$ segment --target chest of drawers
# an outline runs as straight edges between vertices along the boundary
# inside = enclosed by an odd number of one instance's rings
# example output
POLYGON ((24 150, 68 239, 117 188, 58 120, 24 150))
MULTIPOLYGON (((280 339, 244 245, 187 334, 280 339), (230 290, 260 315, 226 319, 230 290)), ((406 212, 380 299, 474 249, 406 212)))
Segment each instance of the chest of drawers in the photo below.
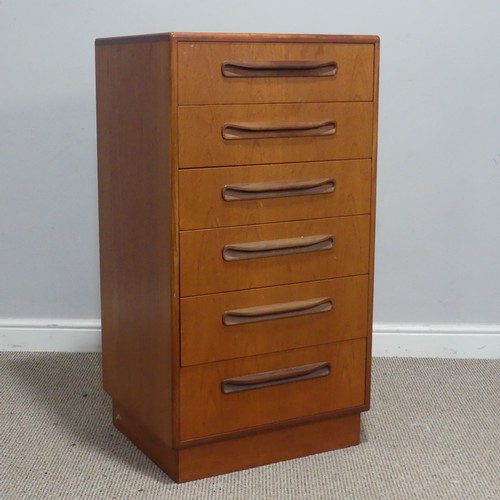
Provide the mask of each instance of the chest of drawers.
POLYGON ((113 399, 113 424, 175 480, 179 482, 358 444, 360 434, 360 413, 369 408, 374 246, 379 41, 373 36, 203 34, 173 33, 96 40, 96 61, 103 372, 104 387, 113 399))

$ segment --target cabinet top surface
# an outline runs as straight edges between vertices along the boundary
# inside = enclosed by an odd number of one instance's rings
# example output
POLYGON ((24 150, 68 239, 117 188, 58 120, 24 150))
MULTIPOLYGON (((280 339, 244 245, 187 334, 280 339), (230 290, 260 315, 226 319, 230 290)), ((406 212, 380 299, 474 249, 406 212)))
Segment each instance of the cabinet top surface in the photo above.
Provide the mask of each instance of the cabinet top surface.
POLYGON ((288 42, 317 43, 379 43, 379 37, 374 35, 345 35, 323 34, 276 34, 254 33, 206 33, 167 32, 167 33, 150 34, 107 38, 99 38, 95 41, 96 45, 144 43, 158 42, 172 40, 181 41, 216 41, 239 42, 280 42, 284 43, 288 42))

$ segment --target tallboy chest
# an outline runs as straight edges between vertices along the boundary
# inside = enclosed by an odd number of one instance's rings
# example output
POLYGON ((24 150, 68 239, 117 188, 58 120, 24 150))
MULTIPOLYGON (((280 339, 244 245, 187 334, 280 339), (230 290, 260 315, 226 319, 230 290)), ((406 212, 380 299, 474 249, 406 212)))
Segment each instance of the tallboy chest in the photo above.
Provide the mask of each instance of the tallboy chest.
POLYGON ((212 34, 170 33, 96 40, 96 60, 103 365, 104 387, 113 399, 113 423, 174 479, 180 482, 357 444, 360 432, 360 413, 369 408, 370 380, 378 88, 379 38, 371 36, 212 34))

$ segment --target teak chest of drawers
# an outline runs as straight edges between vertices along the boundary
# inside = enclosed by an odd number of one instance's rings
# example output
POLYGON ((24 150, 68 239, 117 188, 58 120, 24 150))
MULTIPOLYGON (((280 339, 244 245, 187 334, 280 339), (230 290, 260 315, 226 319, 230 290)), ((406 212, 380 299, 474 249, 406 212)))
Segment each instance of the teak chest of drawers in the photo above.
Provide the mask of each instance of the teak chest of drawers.
POLYGON ((210 34, 174 33, 96 40, 96 54, 101 282, 104 387, 113 399, 113 423, 176 481, 184 481, 357 444, 360 436, 360 412, 369 409, 374 246, 379 42, 376 36, 210 34))

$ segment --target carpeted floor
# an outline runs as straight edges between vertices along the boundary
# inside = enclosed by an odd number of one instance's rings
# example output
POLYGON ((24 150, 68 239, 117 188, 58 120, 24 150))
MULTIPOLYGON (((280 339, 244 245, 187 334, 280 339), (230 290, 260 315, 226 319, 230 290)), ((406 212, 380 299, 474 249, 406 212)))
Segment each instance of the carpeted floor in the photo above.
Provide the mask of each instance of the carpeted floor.
POLYGON ((363 434, 360 446, 180 485, 173 482, 112 427, 110 400, 100 388, 100 356, 95 354, 25 353, 0 353, 0 500, 33 499, 215 499, 267 500, 276 499, 398 499, 500 499, 500 360, 374 359, 372 410, 362 417, 363 434))

